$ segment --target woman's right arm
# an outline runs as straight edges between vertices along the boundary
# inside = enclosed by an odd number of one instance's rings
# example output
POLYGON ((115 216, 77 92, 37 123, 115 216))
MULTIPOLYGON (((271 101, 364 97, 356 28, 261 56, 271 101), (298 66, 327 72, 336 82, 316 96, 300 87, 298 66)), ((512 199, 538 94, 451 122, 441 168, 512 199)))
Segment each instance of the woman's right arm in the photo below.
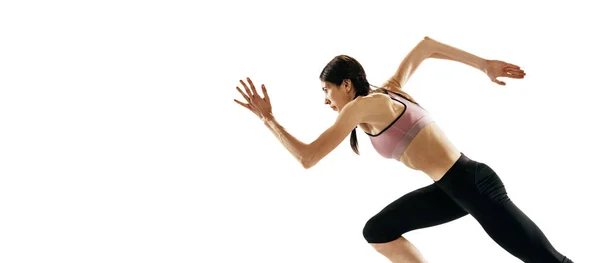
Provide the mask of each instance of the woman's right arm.
POLYGON ((457 61, 474 67, 486 73, 487 60, 464 51, 442 43, 432 39, 427 36, 417 44, 402 61, 394 74, 383 86, 395 90, 399 90, 403 88, 405 84, 423 61, 428 58, 437 58, 457 61))
POLYGON ((434 40, 430 38, 425 37, 429 44, 428 46, 429 50, 429 58, 436 58, 457 61, 473 67, 483 72, 489 77, 491 81, 501 85, 506 85, 506 83, 497 79, 499 77, 504 77, 518 79, 524 78, 525 73, 519 66, 498 60, 492 60, 484 59, 459 49, 434 40))
POLYGON ((434 58, 450 60, 456 61, 473 67, 485 73, 485 71, 487 64, 487 60, 462 50, 440 42, 427 37, 424 38, 429 42, 429 47, 431 48, 429 57, 434 58))

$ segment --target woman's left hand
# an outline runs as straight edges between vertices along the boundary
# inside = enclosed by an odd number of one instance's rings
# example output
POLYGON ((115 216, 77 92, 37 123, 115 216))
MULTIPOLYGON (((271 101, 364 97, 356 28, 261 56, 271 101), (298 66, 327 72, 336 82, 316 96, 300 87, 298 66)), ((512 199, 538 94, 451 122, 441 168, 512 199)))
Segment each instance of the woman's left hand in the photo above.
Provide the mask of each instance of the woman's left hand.
POLYGON ((243 86, 245 90, 245 94, 239 87, 235 87, 245 99, 248 103, 243 103, 235 99, 233 100, 237 103, 248 109, 258 116, 263 121, 273 117, 272 114, 272 108, 268 94, 265 86, 263 83, 261 86, 264 97, 262 98, 259 96, 253 83, 250 78, 246 78, 250 87, 250 89, 242 79, 240 82, 243 86))
POLYGON ((490 80, 500 85, 506 85, 506 83, 497 79, 499 77, 505 77, 518 79, 522 79, 526 74, 519 66, 502 61, 498 60, 487 60, 486 65, 484 71, 488 76, 490 80))

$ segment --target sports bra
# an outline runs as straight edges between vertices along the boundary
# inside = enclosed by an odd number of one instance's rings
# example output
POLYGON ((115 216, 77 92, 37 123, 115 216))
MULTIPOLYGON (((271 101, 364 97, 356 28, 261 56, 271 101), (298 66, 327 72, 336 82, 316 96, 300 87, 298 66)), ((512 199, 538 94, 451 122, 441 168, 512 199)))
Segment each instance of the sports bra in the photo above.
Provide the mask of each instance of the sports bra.
POLYGON ((393 158, 395 159, 399 158, 406 148, 409 143, 413 140, 420 130, 424 128, 428 124, 434 121, 429 113, 419 105, 411 101, 399 94, 386 90, 385 93, 391 97, 391 99, 403 104, 405 107, 404 111, 389 125, 377 134, 370 134, 366 132, 365 133, 370 136, 370 141, 377 152, 383 157, 389 159, 393 158))

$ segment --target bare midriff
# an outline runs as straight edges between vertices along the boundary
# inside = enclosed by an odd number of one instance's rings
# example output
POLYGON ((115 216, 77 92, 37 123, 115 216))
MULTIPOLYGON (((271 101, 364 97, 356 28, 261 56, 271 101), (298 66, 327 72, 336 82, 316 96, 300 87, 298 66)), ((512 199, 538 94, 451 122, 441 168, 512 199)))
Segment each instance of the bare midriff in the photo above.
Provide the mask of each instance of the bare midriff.
POLYGON ((435 122, 432 122, 422 129, 411 142, 403 153, 395 158, 410 168, 416 170, 421 171, 428 175, 432 180, 437 181, 443 177, 443 176, 460 157, 460 151, 454 146, 435 122))

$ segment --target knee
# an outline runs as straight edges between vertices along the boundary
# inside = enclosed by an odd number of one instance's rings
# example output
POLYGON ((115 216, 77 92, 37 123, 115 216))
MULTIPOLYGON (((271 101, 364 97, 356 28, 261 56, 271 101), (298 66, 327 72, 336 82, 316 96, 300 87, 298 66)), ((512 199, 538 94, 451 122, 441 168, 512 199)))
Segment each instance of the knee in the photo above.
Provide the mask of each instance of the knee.
MULTIPOLYGON (((381 244, 390 242, 400 237, 404 234, 404 231, 399 230, 399 225, 396 225, 400 222, 395 222, 397 224, 393 224, 394 222, 388 222, 381 217, 377 215, 370 219, 366 222, 363 228, 363 236, 365 240, 369 243, 374 244, 381 244)), ((377 249, 378 246, 373 246, 377 249)))

